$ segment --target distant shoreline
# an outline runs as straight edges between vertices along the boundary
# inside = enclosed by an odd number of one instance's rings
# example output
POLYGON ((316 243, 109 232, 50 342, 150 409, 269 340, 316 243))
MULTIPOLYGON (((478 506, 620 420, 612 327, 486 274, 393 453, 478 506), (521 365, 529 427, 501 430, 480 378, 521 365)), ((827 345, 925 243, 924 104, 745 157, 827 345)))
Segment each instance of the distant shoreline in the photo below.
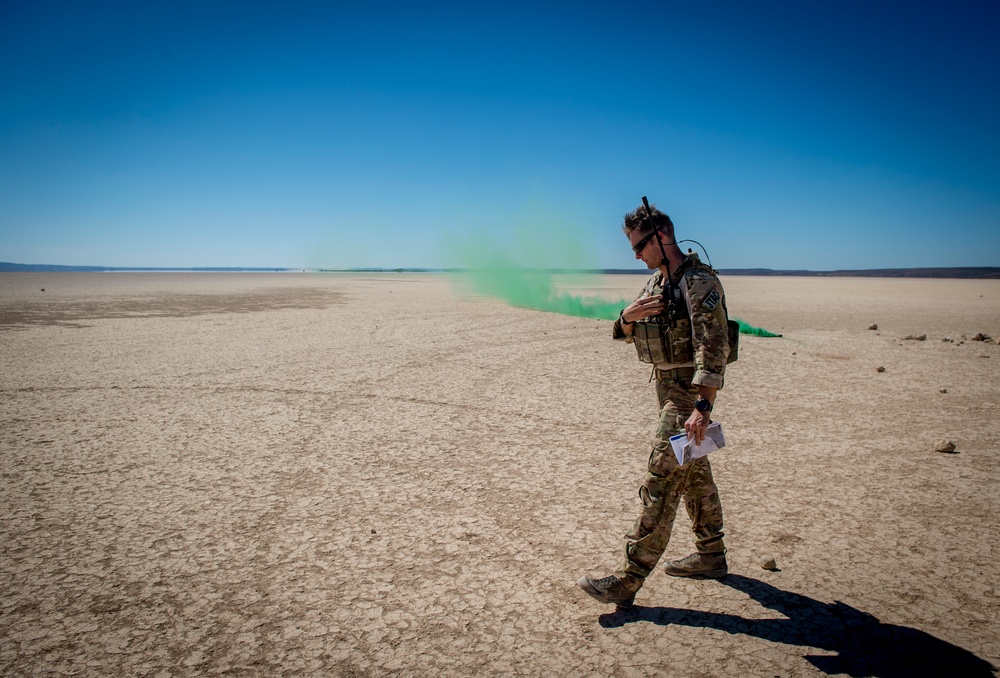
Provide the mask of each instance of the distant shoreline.
MULTIPOLYGON (((0 272, 171 272, 274 273, 461 273, 466 269, 450 268, 358 268, 328 269, 256 267, 129 267, 73 266, 0 262, 0 272)), ((869 277, 904 278, 1000 279, 1000 267, 942 267, 938 268, 896 268, 820 271, 802 270, 778 270, 762 268, 734 269, 718 269, 721 276, 751 276, 774 277, 788 276, 805 277, 869 277)), ((646 269, 557 269, 540 269, 541 272, 566 274, 573 273, 649 275, 646 269)))

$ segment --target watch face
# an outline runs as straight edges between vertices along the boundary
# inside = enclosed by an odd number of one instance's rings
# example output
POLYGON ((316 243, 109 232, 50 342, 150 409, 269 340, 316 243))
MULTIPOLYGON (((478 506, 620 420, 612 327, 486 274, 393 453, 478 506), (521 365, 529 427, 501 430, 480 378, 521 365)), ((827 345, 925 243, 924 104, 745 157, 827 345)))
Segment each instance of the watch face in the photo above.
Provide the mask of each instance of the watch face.
POLYGON ((708 411, 710 407, 709 401, 702 399, 700 399, 695 402, 696 409, 702 412, 708 411))

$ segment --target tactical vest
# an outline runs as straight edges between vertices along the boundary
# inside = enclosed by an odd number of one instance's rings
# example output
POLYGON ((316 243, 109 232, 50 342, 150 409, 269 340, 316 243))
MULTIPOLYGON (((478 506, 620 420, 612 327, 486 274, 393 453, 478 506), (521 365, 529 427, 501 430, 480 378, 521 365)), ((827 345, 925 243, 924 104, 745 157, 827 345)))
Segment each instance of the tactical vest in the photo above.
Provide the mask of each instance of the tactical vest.
MULTIPOLYGON (((678 270, 679 284, 674 287, 676 303, 680 305, 676 319, 671 323, 664 313, 638 321, 633 325, 633 340, 639 359, 643 362, 654 364, 683 364, 694 360, 694 350, 690 314, 684 297, 678 285, 685 284, 684 278, 688 271, 698 268, 708 271, 715 275, 715 271, 710 267, 693 258, 688 258, 678 270)), ((727 364, 738 359, 739 324, 728 319, 728 314, 723 301, 723 308, 726 313, 728 340, 730 348, 727 364)), ((661 283, 660 293, 665 292, 661 283)), ((656 292, 655 284, 652 293, 656 292)))

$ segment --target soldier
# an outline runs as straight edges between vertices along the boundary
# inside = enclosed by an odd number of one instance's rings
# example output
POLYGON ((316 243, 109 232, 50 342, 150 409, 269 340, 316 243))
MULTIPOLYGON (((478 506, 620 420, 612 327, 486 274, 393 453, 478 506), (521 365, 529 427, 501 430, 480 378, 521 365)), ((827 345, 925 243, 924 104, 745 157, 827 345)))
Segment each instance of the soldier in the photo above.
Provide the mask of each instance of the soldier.
POLYGON ((671 218, 645 202, 643 206, 625 216, 622 228, 636 255, 653 273, 639 297, 622 311, 613 328, 613 338, 635 345, 640 361, 653 364, 659 405, 659 423, 648 463, 648 475, 639 490, 642 507, 636 523, 625 536, 625 561, 613 575, 599 579, 582 577, 577 584, 595 600, 628 608, 667 546, 679 502, 682 496, 695 534, 696 552, 683 559, 665 564, 667 575, 721 577, 728 572, 723 536, 723 519, 721 505, 708 457, 702 457, 679 467, 668 438, 684 431, 699 444, 703 440, 718 389, 722 389, 729 348, 725 294, 715 272, 693 253, 683 254, 676 242, 671 218))

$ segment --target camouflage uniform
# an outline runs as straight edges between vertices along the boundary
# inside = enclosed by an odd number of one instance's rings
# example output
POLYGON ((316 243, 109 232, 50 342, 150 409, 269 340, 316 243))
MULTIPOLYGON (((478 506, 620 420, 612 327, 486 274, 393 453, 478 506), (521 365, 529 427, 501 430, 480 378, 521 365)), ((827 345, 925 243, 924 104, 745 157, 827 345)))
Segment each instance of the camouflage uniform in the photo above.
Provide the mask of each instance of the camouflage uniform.
MULTIPOLYGON (((715 553, 724 551, 722 509, 708 457, 699 458, 682 467, 678 465, 669 441, 670 436, 683 432, 685 422, 693 411, 699 384, 722 389, 729 350, 724 290, 716 275, 705 267, 688 268, 689 264, 699 264, 696 255, 689 255, 689 261, 672 278, 685 303, 691 323, 693 360, 677 364, 659 364, 655 366, 657 396, 660 408, 659 423, 648 463, 648 475, 639 490, 642 507, 640 515, 632 529, 625 536, 625 562, 616 575, 636 589, 652 571, 667 545, 679 502, 682 497, 696 537, 696 547, 699 553, 715 553)), ((639 298, 662 294, 662 274, 658 269, 650 279, 639 298)), ((613 328, 613 339, 632 343, 633 335, 624 333, 619 320, 613 328)))

